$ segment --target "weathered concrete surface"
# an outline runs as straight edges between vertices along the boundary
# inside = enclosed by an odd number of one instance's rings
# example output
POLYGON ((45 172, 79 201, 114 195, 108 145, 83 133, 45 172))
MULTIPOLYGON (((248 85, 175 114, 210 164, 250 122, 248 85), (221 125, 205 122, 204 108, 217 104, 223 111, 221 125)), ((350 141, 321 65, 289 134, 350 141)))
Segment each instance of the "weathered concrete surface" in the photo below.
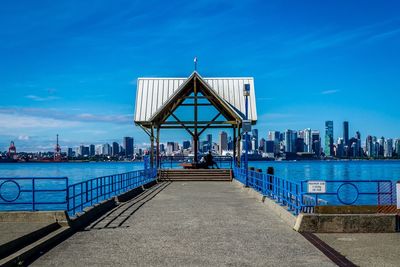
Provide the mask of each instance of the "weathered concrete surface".
POLYGON ((329 233, 392 233, 396 232, 396 214, 300 214, 297 219, 294 229, 299 232, 329 233))
POLYGON ((82 231, 77 233, 38 259, 33 266, 136 266, 219 266, 223 265, 248 266, 335 266, 324 255, 265 206, 229 182, 174 182, 170 184, 164 183, 159 184, 133 199, 118 206, 82 231))
POLYGON ((13 222, 1 222, 0 225, 0 245, 2 245, 9 242, 26 235, 38 230, 39 230, 49 225, 49 223, 31 222, 32 223, 26 222, 21 222, 17 223, 13 222))
POLYGON ((354 234, 346 233, 342 233, 340 234, 316 234, 319 238, 339 252, 355 264, 361 266, 400 266, 400 233, 352 233, 354 234))

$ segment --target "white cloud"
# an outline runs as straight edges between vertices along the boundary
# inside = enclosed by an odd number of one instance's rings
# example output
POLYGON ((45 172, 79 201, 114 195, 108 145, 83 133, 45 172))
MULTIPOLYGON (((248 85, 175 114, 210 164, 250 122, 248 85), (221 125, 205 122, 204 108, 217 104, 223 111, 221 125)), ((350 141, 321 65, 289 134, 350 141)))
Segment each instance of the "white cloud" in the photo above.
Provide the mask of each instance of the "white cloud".
POLYGON ((65 128, 74 127, 82 124, 79 122, 69 121, 47 118, 28 116, 13 114, 0 114, 0 120, 2 125, 0 129, 0 133, 1 132, 9 134, 13 131, 11 130, 28 129, 53 128, 65 128))
POLYGON ((18 138, 18 140, 26 141, 30 139, 31 138, 27 135, 19 135, 18 138))
POLYGON ((322 91, 321 94, 323 95, 334 94, 340 92, 340 90, 324 90, 326 91, 322 91))
POLYGON ((33 95, 26 95, 25 97, 32 100, 37 101, 47 101, 59 99, 59 97, 55 96, 39 97, 41 96, 33 95))

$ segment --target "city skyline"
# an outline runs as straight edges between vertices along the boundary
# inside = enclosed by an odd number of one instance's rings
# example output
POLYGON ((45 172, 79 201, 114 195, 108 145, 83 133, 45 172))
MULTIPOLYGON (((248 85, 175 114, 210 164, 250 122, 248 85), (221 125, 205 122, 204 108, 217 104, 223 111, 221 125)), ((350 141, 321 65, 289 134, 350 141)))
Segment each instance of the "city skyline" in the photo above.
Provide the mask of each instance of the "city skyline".
MULTIPOLYGON (((343 157, 352 153, 359 156, 365 154, 371 157, 377 157, 382 154, 386 157, 391 157, 393 151, 386 155, 386 151, 390 151, 389 147, 398 154, 398 145, 400 141, 400 137, 380 136, 374 136, 367 133, 366 138, 362 138, 360 131, 351 132, 350 127, 351 123, 348 121, 342 121, 342 127, 335 127, 334 121, 328 120, 325 123, 325 132, 309 128, 297 129, 279 129, 269 130, 264 133, 259 131, 257 127, 253 127, 250 134, 249 145, 253 151, 263 152, 267 152, 268 141, 279 139, 278 143, 275 141, 273 151, 276 154, 281 152, 281 145, 283 145, 283 152, 299 152, 314 153, 318 155, 324 154, 327 157, 334 156, 343 157), (343 134, 336 135, 332 132, 336 129, 343 134), (298 138, 301 138, 303 143, 299 149, 298 138), (380 143, 375 149, 375 143, 380 143), (260 145, 263 150, 258 150, 260 145), (353 148, 352 144, 357 146, 353 148)), ((106 155, 122 155, 128 158, 140 151, 139 155, 149 150, 150 143, 137 144, 134 137, 123 137, 121 144, 115 139, 111 142, 90 142, 90 145, 82 143, 79 145, 68 146, 60 144, 54 145, 51 150, 35 151, 17 151, 22 152, 36 153, 40 152, 45 153, 50 153, 54 152, 55 146, 61 148, 61 153, 66 153, 69 158, 72 153, 83 156, 106 155)), ((202 152, 213 151, 222 155, 225 152, 233 150, 232 136, 226 131, 213 130, 218 133, 214 139, 213 134, 207 133, 199 141, 199 150, 202 152)), ((159 142, 162 146, 161 151, 166 151, 170 154, 178 149, 192 149, 193 140, 185 139, 174 140, 169 138, 166 142, 159 142)), ((13 139, 10 143, 9 149, 17 150, 13 139)), ((246 139, 243 136, 241 143, 246 139)), ((60 135, 57 134, 57 142, 60 135)), ((241 148, 244 149, 243 143, 241 148)))
MULTIPOLYGON (((188 77, 193 70, 193 57, 198 57, 198 72, 205 77, 253 76, 257 90, 258 128, 261 133, 270 129, 297 129, 306 126, 324 132, 324 121, 329 118, 335 122, 351 121, 360 132, 378 136, 395 136, 400 134, 398 100, 400 92, 399 70, 400 20, 398 14, 400 4, 396 1, 358 3, 346 1, 331 3, 316 1, 301 2, 269 1, 235 2, 213 1, 162 3, 154 6, 149 2, 122 2, 118 4, 99 1, 89 4, 78 1, 39 3, 25 1, 24 4, 10 2, 0 4, 0 58, 0 150, 6 149, 12 139, 24 150, 46 150, 53 146, 55 135, 60 132, 63 144, 86 143, 90 141, 114 142, 113 136, 134 136, 139 143, 146 142, 147 136, 133 124, 136 78, 146 76, 188 77), (174 11, 181 16, 156 16, 167 11, 174 11)), ((165 137, 187 138, 184 131, 167 131, 165 137)))

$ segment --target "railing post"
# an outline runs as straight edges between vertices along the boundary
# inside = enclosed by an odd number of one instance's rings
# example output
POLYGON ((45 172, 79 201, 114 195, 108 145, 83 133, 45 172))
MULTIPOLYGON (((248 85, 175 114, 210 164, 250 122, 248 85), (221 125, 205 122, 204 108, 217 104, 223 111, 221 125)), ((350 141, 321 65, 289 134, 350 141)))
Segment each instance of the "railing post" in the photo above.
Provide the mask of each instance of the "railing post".
POLYGON ((69 185, 68 178, 66 178, 66 209, 68 213, 69 211, 69 185))
POLYGON ((35 211, 35 178, 32 178, 32 211, 35 211))

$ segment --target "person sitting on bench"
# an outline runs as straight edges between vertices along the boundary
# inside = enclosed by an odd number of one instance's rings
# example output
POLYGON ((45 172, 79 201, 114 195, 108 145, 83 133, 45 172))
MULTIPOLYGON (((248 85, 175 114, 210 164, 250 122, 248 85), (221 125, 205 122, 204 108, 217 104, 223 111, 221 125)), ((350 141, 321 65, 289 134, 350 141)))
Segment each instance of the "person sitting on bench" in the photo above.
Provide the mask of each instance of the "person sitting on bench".
POLYGON ((209 152, 205 157, 205 159, 207 167, 211 167, 210 166, 214 169, 214 167, 215 165, 218 170, 219 168, 217 164, 213 159, 213 157, 211 153, 211 151, 209 151, 209 152))

